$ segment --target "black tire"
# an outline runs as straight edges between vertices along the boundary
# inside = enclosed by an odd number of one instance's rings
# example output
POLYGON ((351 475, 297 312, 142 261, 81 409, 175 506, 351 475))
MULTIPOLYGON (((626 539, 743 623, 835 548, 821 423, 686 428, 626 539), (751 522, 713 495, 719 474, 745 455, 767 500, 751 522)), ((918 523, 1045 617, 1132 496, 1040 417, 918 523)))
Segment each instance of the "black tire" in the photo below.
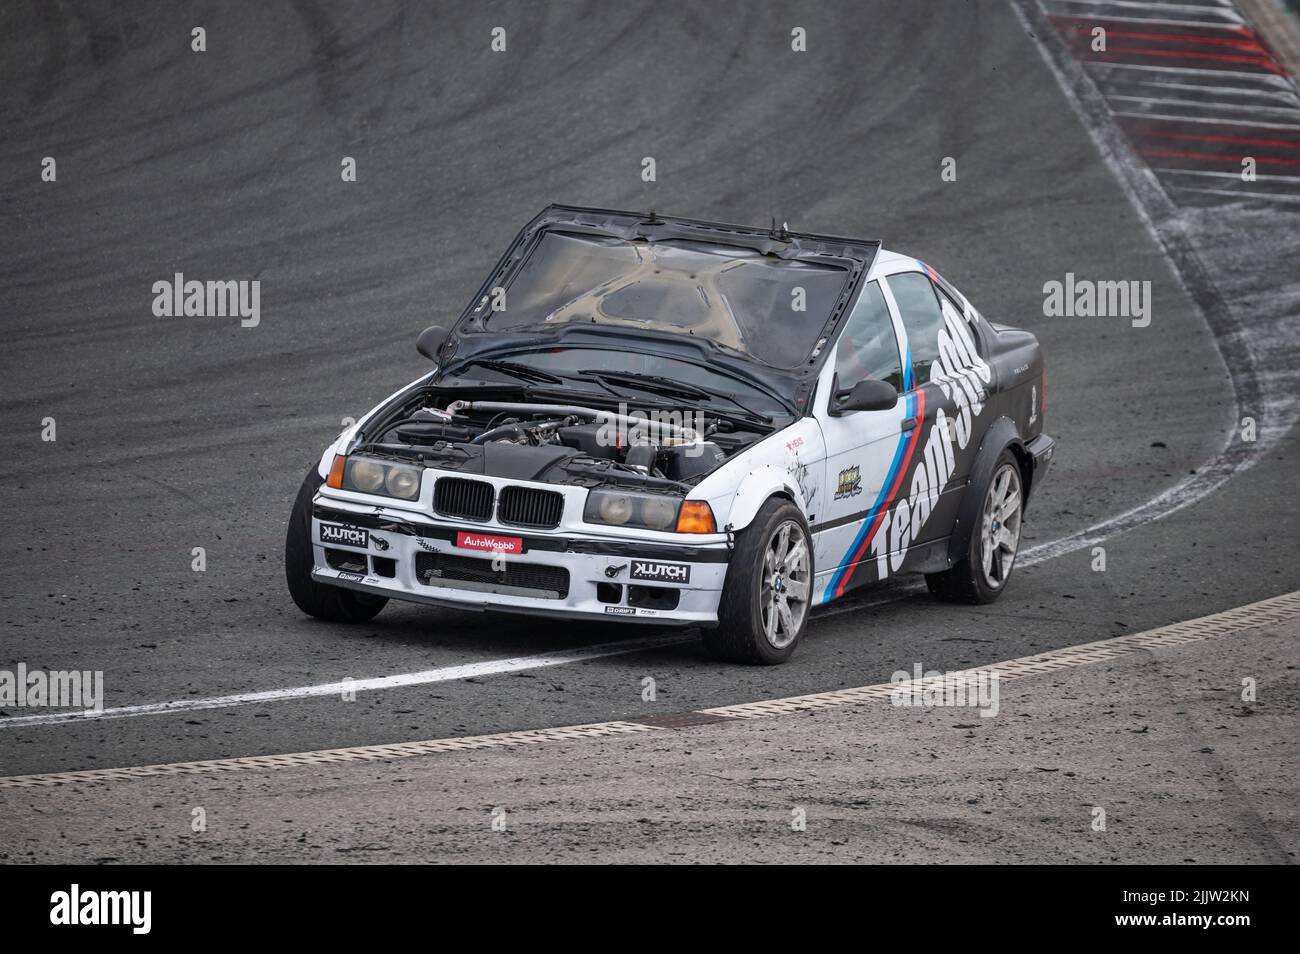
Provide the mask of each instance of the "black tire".
POLYGON ((368 621, 381 611, 388 600, 316 582, 311 576, 314 561, 311 534, 311 516, 312 500, 322 481, 314 466, 302 484, 294 504, 287 530, 285 548, 285 567, 288 589, 295 604, 305 613, 316 618, 333 622, 356 623, 368 621))
MULTIPOLYGON (((965 558, 944 572, 926 574, 927 586, 933 595, 945 601, 972 604, 988 604, 998 600, 1005 591, 1015 565, 1024 506, 1023 478, 1016 457, 1006 448, 999 457, 987 486, 981 488, 982 502, 971 530, 965 558), (1018 499, 1015 511, 1015 542, 1000 581, 985 572, 983 557, 987 514, 986 510, 999 485, 999 478, 1005 473, 1013 476, 1018 499)), ((994 521, 995 529, 1000 521, 994 521)))
MULTIPOLYGON (((803 636, 811 607, 814 576, 812 540, 807 523, 799 509, 788 499, 773 497, 766 501, 750 525, 737 534, 719 607, 719 626, 703 630, 704 646, 713 657, 728 661, 756 665, 777 665, 790 658, 803 636), (790 533, 788 559, 795 553, 795 532, 799 533, 806 556, 806 569, 787 574, 783 569, 778 575, 776 592, 786 594, 777 600, 784 602, 793 619, 796 610, 789 606, 795 588, 791 584, 805 583, 807 592, 796 624, 790 632, 782 631, 770 640, 764 616, 779 612, 774 608, 764 614, 773 589, 764 585, 768 577, 765 562, 768 551, 777 541, 777 533, 787 525, 790 533)), ((785 625, 783 616, 777 623, 778 630, 785 625)))

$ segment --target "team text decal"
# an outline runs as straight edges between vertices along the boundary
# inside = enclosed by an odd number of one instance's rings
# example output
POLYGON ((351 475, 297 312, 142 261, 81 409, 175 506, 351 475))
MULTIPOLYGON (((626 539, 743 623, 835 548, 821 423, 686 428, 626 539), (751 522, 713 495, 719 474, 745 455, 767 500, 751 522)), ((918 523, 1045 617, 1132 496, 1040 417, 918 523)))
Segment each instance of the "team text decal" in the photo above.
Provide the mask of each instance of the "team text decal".
POLYGON ((954 442, 958 450, 967 448, 973 433, 973 420, 983 411, 984 388, 991 380, 991 370, 977 352, 966 321, 945 301, 943 305, 944 327, 938 335, 939 356, 931 366, 930 379, 955 406, 955 415, 951 420, 942 408, 937 409, 934 424, 927 436, 923 453, 916 467, 907 497, 899 500, 887 513, 870 543, 880 579, 900 569, 907 550, 928 519, 955 467, 954 442))

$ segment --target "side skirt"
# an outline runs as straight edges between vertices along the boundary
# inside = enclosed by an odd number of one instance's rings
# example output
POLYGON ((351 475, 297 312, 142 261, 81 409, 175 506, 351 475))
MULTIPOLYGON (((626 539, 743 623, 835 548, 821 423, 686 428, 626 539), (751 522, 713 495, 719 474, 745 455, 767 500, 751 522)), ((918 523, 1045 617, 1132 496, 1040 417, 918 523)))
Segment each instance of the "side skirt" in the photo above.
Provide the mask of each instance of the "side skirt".
MULTIPOLYGON (((889 577, 912 573, 932 573, 949 569, 948 551, 951 537, 945 536, 908 548, 905 552, 900 570, 885 575, 889 577)), ((878 560, 873 556, 853 565, 842 595, 865 585, 878 582, 883 578, 878 574, 878 560)), ((825 598, 824 588, 840 567, 833 567, 816 574, 816 591, 819 595, 817 605, 834 601, 825 598)))

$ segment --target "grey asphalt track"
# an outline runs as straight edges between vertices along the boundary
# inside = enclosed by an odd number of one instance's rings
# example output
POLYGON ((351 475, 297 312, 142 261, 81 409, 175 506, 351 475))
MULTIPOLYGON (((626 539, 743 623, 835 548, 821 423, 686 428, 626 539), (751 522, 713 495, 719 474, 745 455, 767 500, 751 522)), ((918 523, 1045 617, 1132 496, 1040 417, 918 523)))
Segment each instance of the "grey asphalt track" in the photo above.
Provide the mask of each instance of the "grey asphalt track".
MULTIPOLYGON (((421 328, 458 312, 517 228, 550 201, 662 212, 870 237, 929 261, 991 317, 1038 333, 1049 363, 1047 429, 1061 441, 1053 475, 1027 514, 1027 545, 1056 539, 1149 499, 1217 454, 1233 421, 1232 386, 1213 337, 1007 3, 796 3, 316 4, 0 4, 0 415, 8 441, 0 463, 7 569, 0 593, 0 668, 104 669, 108 706, 147 703, 380 676, 636 638, 647 631, 479 615, 392 604, 372 623, 348 629, 303 618, 285 593, 280 556, 287 512, 303 475, 349 415, 357 415, 428 367, 413 346, 421 328), (242 329, 236 319, 153 317, 151 284, 176 272, 198 279, 260 279, 261 324, 242 329), (1043 284, 1066 275, 1153 282, 1154 321, 1043 318, 1043 284), (789 50, 793 25, 808 29, 808 53, 789 50), (488 50, 493 26, 507 28, 507 52, 488 50), (340 181, 341 157, 356 157, 357 182, 340 181), (207 52, 190 51, 192 27, 207 29, 207 52), (656 158, 657 182, 641 181, 642 157, 656 158), (57 159, 57 182, 40 180, 44 156, 57 159), (957 159, 957 181, 940 180, 942 158, 957 159), (207 549, 207 572, 190 570, 195 546, 207 549), (45 417, 57 420, 57 442, 40 440, 45 417)), ((818 618, 792 664, 772 670, 718 665, 689 643, 540 670, 332 698, 0 732, 0 775, 287 751, 598 721, 880 682, 900 668, 960 668, 1167 623, 1300 588, 1300 519, 1291 491, 1300 445, 1291 434, 1224 490, 1171 517, 1107 541, 1107 571, 1093 573, 1088 549, 1021 569, 1002 602, 980 609, 945 606, 920 595, 818 618), (656 678, 657 702, 642 702, 643 677, 656 678)))

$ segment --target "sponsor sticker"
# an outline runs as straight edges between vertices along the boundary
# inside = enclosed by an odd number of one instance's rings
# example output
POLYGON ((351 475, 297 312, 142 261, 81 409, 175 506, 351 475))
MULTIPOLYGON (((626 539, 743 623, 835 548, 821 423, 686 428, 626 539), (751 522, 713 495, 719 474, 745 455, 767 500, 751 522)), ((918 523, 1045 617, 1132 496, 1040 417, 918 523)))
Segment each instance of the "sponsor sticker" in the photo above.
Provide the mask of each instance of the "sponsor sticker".
POLYGON ((353 573, 352 572, 340 571, 337 578, 354 582, 362 582, 366 580, 363 574, 353 573))
POLYGON ((605 607, 605 613, 610 615, 627 616, 632 616, 636 615, 636 609, 631 607, 611 606, 605 607))
POLYGON ((523 537, 500 536, 469 532, 458 532, 456 542, 458 548, 490 552, 497 552, 509 554, 520 554, 525 552, 523 537))
POLYGON ((319 541, 326 544, 334 544, 364 548, 368 546, 369 538, 369 532, 363 528, 341 525, 321 523, 319 527, 319 541))
POLYGON ((663 563, 638 560, 634 559, 631 564, 630 578, 637 581, 664 582, 685 584, 690 582, 690 565, 679 563, 663 563))
POLYGON ((836 491, 833 497, 837 500, 854 497, 862 493, 860 465, 855 465, 839 471, 836 491))

